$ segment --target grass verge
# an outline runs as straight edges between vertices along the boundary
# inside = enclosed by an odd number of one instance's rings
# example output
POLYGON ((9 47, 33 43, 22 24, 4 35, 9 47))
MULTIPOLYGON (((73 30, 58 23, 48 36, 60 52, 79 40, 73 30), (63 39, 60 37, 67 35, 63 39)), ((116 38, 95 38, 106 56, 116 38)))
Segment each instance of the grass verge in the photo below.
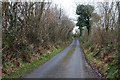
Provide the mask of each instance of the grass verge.
POLYGON ((111 44, 106 45, 108 46, 103 46, 92 44, 88 41, 86 41, 82 38, 80 38, 81 45, 85 54, 85 55, 91 66, 97 70, 98 70, 99 73, 101 73, 101 77, 110 78, 112 79, 110 80, 116 80, 118 79, 120 74, 119 73, 119 63, 118 65, 119 61, 118 63, 119 58, 118 60, 119 54, 118 56, 118 51, 117 47, 111 44))
POLYGON ((53 57, 58 53, 64 49, 65 48, 62 48, 58 49, 54 51, 52 52, 54 53, 48 54, 44 57, 41 58, 41 60, 36 60, 38 59, 33 60, 32 62, 27 64, 28 63, 24 63, 21 59, 20 64, 21 62, 21 67, 19 68, 18 69, 15 73, 14 71, 7 75, 2 76, 3 79, 6 80, 8 79, 6 78, 18 78, 23 76, 34 69, 47 61, 53 57))

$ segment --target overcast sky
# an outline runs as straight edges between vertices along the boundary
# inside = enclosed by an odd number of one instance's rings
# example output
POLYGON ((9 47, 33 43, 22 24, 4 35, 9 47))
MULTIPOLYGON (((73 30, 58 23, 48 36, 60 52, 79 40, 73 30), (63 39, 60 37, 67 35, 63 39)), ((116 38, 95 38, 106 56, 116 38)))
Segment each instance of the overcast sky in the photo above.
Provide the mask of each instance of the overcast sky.
POLYGON ((76 12, 76 8, 78 4, 90 4, 95 5, 97 1, 98 2, 109 1, 116 1, 114 0, 52 0, 56 5, 57 3, 59 7, 61 4, 61 7, 65 12, 67 16, 71 19, 76 20, 77 17, 76 12))
MULTIPOLYGON (((54 2, 52 3, 58 4, 59 8, 61 5, 61 7, 65 12, 65 13, 70 19, 76 23, 77 22, 76 19, 77 21, 76 8, 79 3, 80 4, 90 4, 95 6, 93 7, 96 7, 96 4, 99 2, 107 2, 105 1, 109 2, 114 1, 114 2, 119 0, 51 0, 54 2)), ((74 34, 75 32, 75 30, 79 28, 77 27, 76 26, 73 30, 74 34)), ((96 8, 95 9, 95 11, 98 12, 96 8)))
MULTIPOLYGON (((60 7, 61 5, 61 7, 64 11, 67 16, 73 21, 76 23, 77 21, 76 8, 78 4, 90 4, 95 6, 96 4, 96 2, 103 2, 108 1, 106 2, 115 1, 119 1, 117 0, 44 0, 47 1, 53 1, 53 3, 58 5, 60 7)), ((32 1, 39 2, 44 1, 42 0, 17 0, 19 1, 26 2, 24 1, 34 2, 32 1)), ((15 1, 16 3, 16 0, 9 0, 13 2, 15 1)), ((78 29, 76 28, 74 28, 73 32, 75 32, 75 29, 78 29)), ((5 0, 0 0, 1 1, 7 1, 5 0)))
MULTIPOLYGON (((76 8, 79 3, 80 4, 89 4, 87 3, 91 4, 95 1, 93 0, 54 0, 52 1, 56 4, 58 4, 59 8, 61 5, 61 7, 65 12, 65 13, 70 19, 76 23, 77 22, 76 19, 77 21, 76 8)), ((76 26, 73 30, 74 34, 75 32, 75 30, 79 28, 77 27, 76 26)))

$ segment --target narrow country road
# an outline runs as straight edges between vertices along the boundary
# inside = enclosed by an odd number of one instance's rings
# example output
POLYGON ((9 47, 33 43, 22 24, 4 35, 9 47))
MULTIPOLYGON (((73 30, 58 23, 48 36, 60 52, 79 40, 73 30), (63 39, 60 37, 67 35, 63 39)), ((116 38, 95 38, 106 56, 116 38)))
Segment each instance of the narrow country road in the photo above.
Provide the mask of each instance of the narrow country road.
POLYGON ((24 78, 97 78, 98 76, 96 72, 90 67, 86 61, 83 53, 80 47, 79 40, 75 39, 73 39, 73 42, 65 49, 59 53, 51 59, 37 68, 31 72, 24 76, 24 78), (75 50, 70 52, 72 53, 68 53, 69 51, 73 46, 75 48, 72 50, 75 50))

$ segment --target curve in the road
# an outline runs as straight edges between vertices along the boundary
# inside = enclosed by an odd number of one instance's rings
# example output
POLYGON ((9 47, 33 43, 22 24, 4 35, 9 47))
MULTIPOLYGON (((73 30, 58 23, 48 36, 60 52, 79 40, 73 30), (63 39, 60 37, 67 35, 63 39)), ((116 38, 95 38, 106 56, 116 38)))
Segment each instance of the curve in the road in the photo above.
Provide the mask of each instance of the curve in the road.
POLYGON ((82 51, 80 47, 79 40, 77 39, 73 39, 73 42, 65 49, 51 59, 37 68, 31 72, 24 76, 24 78, 97 78, 98 76, 96 72, 89 66, 85 59, 82 51), (68 51, 72 48, 75 43, 75 50, 71 53, 68 54, 68 51))

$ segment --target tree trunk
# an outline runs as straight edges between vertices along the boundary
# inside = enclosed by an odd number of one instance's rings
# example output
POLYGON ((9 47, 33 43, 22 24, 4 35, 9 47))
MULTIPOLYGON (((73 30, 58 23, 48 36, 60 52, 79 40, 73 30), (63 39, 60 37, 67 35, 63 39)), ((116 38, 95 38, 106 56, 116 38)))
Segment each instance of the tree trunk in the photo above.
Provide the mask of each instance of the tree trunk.
POLYGON ((82 35, 82 27, 80 27, 80 38, 82 35))
POLYGON ((120 2, 117 3, 118 9, 118 15, 119 13, 118 18, 118 36, 117 40, 120 47, 120 2))

